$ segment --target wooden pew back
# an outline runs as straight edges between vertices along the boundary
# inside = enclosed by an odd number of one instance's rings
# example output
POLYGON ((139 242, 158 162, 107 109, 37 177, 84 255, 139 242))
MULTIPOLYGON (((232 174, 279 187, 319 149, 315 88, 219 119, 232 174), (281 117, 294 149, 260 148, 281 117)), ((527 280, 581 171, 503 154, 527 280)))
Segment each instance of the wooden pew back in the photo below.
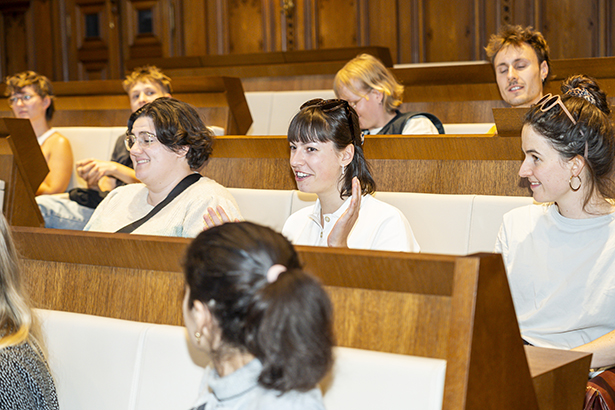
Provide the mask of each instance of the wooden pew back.
MULTIPOLYGON (((120 80, 94 80, 92 81, 57 82, 52 83, 56 97, 55 102, 56 111, 53 120, 53 125, 60 126, 126 126, 131 113, 129 101, 120 80)), ((173 96, 182 101, 193 104, 207 125, 214 125, 224 128, 227 134, 245 135, 253 121, 246 101, 241 82, 238 78, 226 77, 182 77, 173 80, 173 96)), ((1 101, 0 106, 0 116, 13 116, 7 101, 1 101)), ((5 86, 0 84, 0 92, 4 92, 5 86)))
MULTIPOLYGON (((447 363, 443 409, 539 409, 538 402, 521 340, 501 257, 493 254, 458 257, 326 248, 298 247, 299 255, 307 270, 318 276, 331 296, 335 310, 335 329, 340 346, 445 359, 447 363)), ((33 299, 40 307, 149 322, 181 325, 181 299, 184 289, 180 261, 189 239, 43 230, 35 228, 14 228, 15 240, 20 250, 33 299)), ((575 363, 564 385, 576 385, 574 405, 580 406, 589 355, 573 353, 575 363)))
MULTIPOLYGON (((518 170, 523 158, 519 136, 503 138, 484 135, 473 135, 455 136, 446 135, 442 136, 366 136, 364 152, 372 168, 372 173, 379 191, 491 195, 528 196, 530 191, 521 185, 518 170)), ((227 187, 265 189, 296 189, 295 180, 289 165, 289 152, 288 143, 285 136, 258 137, 224 136, 217 139, 212 157, 201 172, 227 187)))

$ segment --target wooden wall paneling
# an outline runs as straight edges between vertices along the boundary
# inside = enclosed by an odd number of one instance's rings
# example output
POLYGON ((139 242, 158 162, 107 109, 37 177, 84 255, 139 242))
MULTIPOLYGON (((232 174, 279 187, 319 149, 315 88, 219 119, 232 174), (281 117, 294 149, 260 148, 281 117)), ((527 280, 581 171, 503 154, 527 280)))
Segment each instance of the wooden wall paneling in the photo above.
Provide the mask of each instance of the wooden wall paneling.
POLYGON ((29 11, 30 3, 28 0, 22 0, 0 5, 3 33, 3 41, 0 49, 2 60, 2 77, 22 71, 27 70, 29 61, 28 46, 30 42, 26 15, 29 11))
POLYGON ((95 80, 111 78, 112 74, 119 75, 119 69, 112 70, 111 65, 119 63, 119 57, 115 57, 112 52, 118 40, 116 36, 111 35, 110 24, 115 24, 110 13, 109 0, 74 0, 74 19, 72 23, 72 30, 77 60, 78 80, 95 80))
POLYGON ((457 61, 475 60, 477 56, 474 55, 474 44, 477 40, 474 31, 475 10, 476 6, 472 0, 466 0, 462 3, 452 7, 450 0, 420 0, 423 4, 424 13, 421 17, 424 21, 424 29, 425 33, 424 42, 425 53, 424 57, 426 62, 457 61))
POLYGON ((599 56, 599 35, 600 31, 599 22, 599 12, 605 12, 599 9, 600 0, 587 0, 582 2, 575 0, 542 0, 540 10, 541 14, 540 19, 542 23, 540 29, 547 40, 551 51, 550 57, 554 59, 569 58, 594 57, 599 56))
POLYGON ((183 0, 182 5, 182 22, 180 26, 183 33, 183 39, 184 55, 189 56, 199 56, 209 54, 209 38, 210 34, 209 13, 208 5, 206 0, 183 0))
POLYGON ((163 25, 163 20, 168 13, 168 7, 163 7, 169 4, 163 0, 128 0, 125 4, 125 18, 124 22, 126 35, 124 36, 128 49, 127 58, 136 58, 161 57, 165 55, 163 43, 166 34, 163 25))
POLYGON ((265 51, 265 15, 266 10, 262 0, 228 0, 228 32, 224 34, 228 36, 228 48, 227 53, 248 53, 261 52, 265 51))
POLYGON ((409 48, 410 37, 401 36, 402 26, 410 27, 410 16, 400 3, 408 4, 410 2, 400 2, 393 0, 382 0, 377 2, 364 0, 358 2, 361 6, 359 10, 360 12, 359 38, 360 42, 356 45, 363 46, 372 45, 385 46, 389 47, 394 63, 401 61, 401 48, 409 48))
POLYGON ((415 11, 417 3, 416 1, 409 1, 405 2, 398 2, 397 22, 398 26, 396 39, 397 49, 391 49, 392 54, 394 54, 395 61, 400 64, 404 64, 418 62, 418 48, 419 43, 418 38, 419 25, 419 20, 416 15, 415 11))
POLYGON ((317 14, 315 28, 317 42, 314 46, 315 49, 347 47, 353 47, 358 45, 359 34, 357 1, 349 0, 318 0, 316 11, 317 14))
POLYGON ((32 56, 29 67, 51 79, 57 78, 54 71, 54 57, 59 54, 55 46, 56 29, 57 23, 53 18, 55 2, 48 0, 36 0, 31 2, 31 19, 33 23, 29 28, 32 34, 30 38, 32 39, 32 56))

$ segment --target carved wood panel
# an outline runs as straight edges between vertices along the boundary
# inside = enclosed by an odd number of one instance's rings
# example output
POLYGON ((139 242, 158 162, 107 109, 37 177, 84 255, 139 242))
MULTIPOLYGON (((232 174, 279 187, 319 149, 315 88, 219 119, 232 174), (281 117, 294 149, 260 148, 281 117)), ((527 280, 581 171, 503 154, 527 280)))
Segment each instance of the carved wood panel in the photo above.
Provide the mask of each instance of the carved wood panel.
POLYGON ((599 57, 613 55, 615 40, 615 1, 610 0, 423 0, 89 0, 2 0, 0 4, 0 76, 27 69, 37 70, 55 80, 68 80, 123 77, 123 59, 142 57, 164 57, 190 55, 229 54, 376 45, 389 47, 395 63, 411 63, 480 60, 485 57, 483 48, 502 23, 533 25, 544 33, 550 45, 553 58, 599 57))

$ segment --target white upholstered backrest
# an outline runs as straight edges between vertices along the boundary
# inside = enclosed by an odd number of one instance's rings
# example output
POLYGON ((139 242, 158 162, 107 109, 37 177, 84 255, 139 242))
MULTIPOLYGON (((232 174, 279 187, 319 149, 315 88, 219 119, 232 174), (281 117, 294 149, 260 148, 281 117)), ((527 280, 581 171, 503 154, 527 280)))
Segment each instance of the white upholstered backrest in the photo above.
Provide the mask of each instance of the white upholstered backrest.
POLYGON ((445 360, 378 352, 347 348, 337 348, 335 352, 335 361, 330 385, 324 382, 322 387, 326 389, 324 397, 325 406, 328 410, 357 409, 441 410, 445 380, 446 364, 445 360))
MULTIPOLYGON (((105 160, 109 160, 118 137, 126 132, 126 127, 56 127, 57 130, 68 139, 71 145, 73 156, 75 162, 85 159, 90 158, 105 160)), ((81 179, 77 177, 74 165, 73 168, 73 174, 69 188, 78 187, 84 187, 88 185, 81 179)))
POLYGON ((37 310, 41 320, 47 346, 49 363, 56 383, 60 408, 64 410, 78 410, 83 409, 94 410, 127 409, 131 396, 133 379, 137 377, 136 360, 142 349, 142 334, 149 325, 146 324, 57 311, 37 310))
POLYGON ((533 204, 533 197, 493 196, 484 196, 478 195, 474 197, 469 235, 469 241, 468 254, 480 252, 493 252, 499 229, 502 223, 502 218, 504 214, 513 209, 522 206, 533 204))
MULTIPOLYGON (((147 410, 188 409, 196 400, 207 360, 202 354, 189 347, 185 328, 128 321, 58 311, 36 310, 42 322, 49 355, 49 363, 55 377, 61 410, 106 410, 110 409, 147 410)), ((443 360, 342 348, 335 348, 336 362, 332 373, 323 383, 325 403, 328 410, 371 410, 376 408, 417 409, 441 409, 446 364, 443 360)))
POLYGON ((229 188, 229 190, 235 199, 245 220, 267 226, 281 233, 285 220, 291 215, 291 200, 293 196, 293 191, 289 190, 265 190, 251 189, 229 188))
POLYGON ((375 197, 396 207, 405 215, 421 248, 421 253, 442 253, 458 255, 467 254, 473 195, 447 195, 412 193, 377 192, 375 197))

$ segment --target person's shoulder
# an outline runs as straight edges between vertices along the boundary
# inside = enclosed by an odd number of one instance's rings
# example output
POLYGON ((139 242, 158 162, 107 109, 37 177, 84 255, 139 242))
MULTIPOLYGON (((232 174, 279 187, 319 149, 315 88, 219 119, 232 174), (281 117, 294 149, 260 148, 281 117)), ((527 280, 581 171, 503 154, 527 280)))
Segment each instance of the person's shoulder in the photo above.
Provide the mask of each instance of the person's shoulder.
POLYGON ((54 129, 54 133, 46 140, 53 144, 62 145, 66 145, 70 147, 70 142, 67 137, 66 137, 62 134, 54 129))
POLYGON ((549 212, 553 209, 554 205, 552 204, 530 204, 515 208, 507 212, 503 216, 503 225, 506 230, 510 230, 512 229, 517 230, 521 229, 522 230, 532 229, 539 224, 541 220, 545 220, 549 218, 549 212))
POLYGON ((258 409, 277 410, 325 410, 321 393, 318 388, 314 388, 314 389, 304 392, 293 390, 282 394, 279 391, 266 389, 262 389, 262 394, 258 403, 254 408, 254 410, 258 409))

